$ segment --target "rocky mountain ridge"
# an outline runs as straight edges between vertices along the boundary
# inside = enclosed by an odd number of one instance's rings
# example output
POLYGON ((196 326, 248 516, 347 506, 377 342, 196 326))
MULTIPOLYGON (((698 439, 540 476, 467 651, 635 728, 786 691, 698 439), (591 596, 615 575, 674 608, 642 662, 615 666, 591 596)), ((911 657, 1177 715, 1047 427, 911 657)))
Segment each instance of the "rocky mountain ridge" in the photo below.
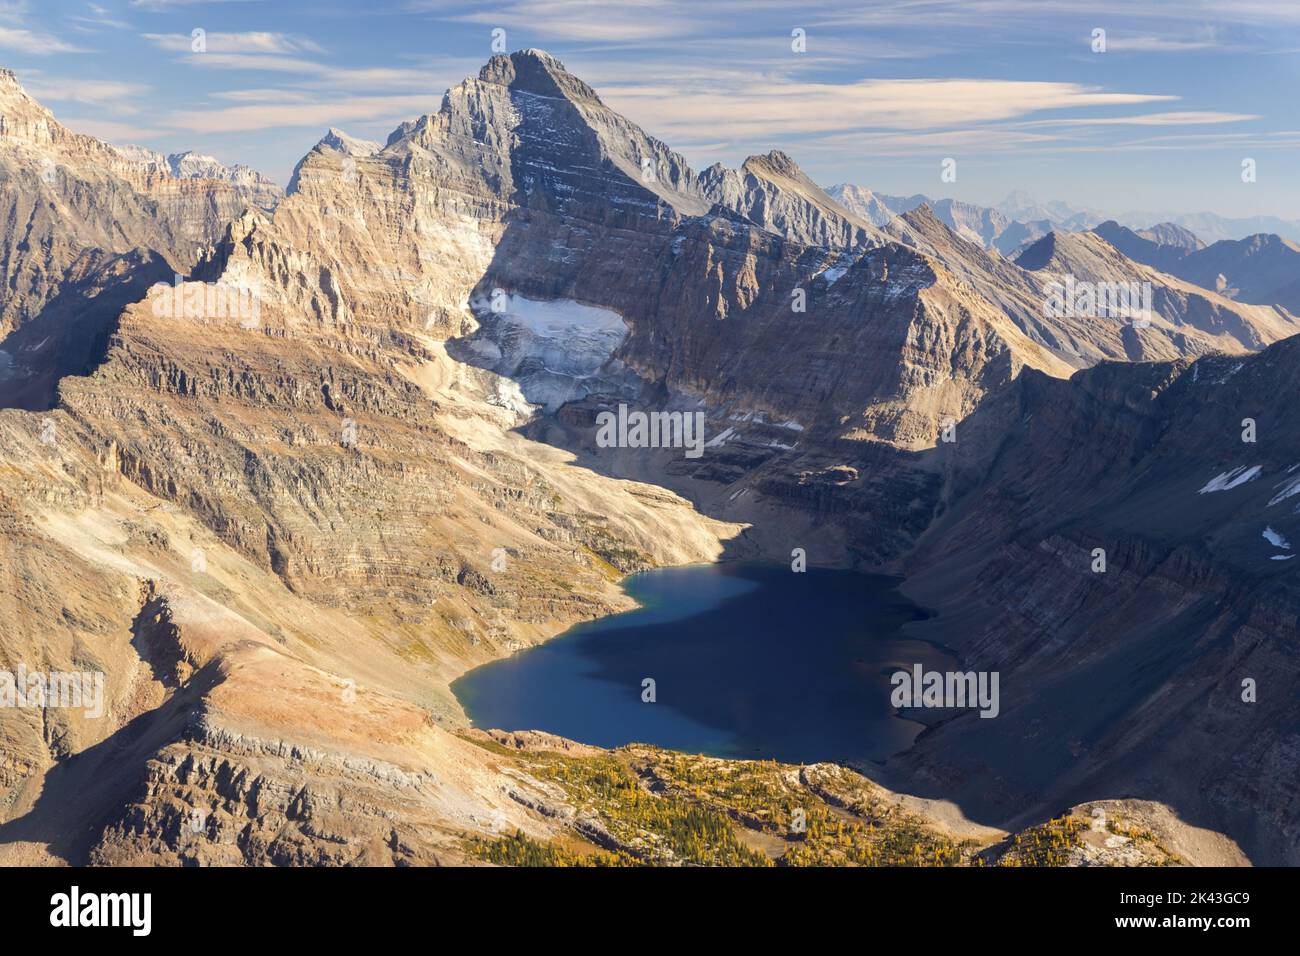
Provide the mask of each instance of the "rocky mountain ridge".
POLYGON ((1096 226, 1093 231, 1118 247, 1126 247, 1131 257, 1239 302, 1278 306, 1294 313, 1300 306, 1300 280, 1295 279, 1300 267, 1300 245, 1275 235, 1259 234, 1239 240, 1220 240, 1207 247, 1185 230, 1136 233, 1112 221, 1096 226))
POLYGON ((54 400, 55 383, 64 375, 86 373, 98 359, 118 314, 153 284, 189 272, 201 254, 247 206, 273 207, 281 191, 246 167, 219 168, 192 154, 174 157, 185 175, 175 175, 167 158, 135 148, 124 151, 92 137, 70 131, 24 91, 13 71, 0 70, 0 256, 8 291, 0 302, 0 348, 8 358, 0 380, 0 404, 34 408, 48 407, 54 400))

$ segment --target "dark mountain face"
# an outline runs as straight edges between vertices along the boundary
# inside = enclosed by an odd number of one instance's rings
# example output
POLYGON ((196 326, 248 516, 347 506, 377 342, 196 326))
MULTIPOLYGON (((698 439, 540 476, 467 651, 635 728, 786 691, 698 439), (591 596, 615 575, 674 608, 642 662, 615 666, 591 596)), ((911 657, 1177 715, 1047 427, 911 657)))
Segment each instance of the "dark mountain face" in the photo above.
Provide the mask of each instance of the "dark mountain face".
POLYGON ((1190 230, 1173 223, 1165 222, 1137 231, 1138 235, 1159 245, 1176 247, 1181 248, 1190 253, 1204 248, 1205 244, 1190 230))
POLYGON ((1300 246, 1275 235, 1260 234, 1237 240, 1220 240, 1207 247, 1187 231, 1167 223, 1139 234, 1110 221, 1092 229, 1131 258, 1241 302, 1280 306, 1295 314, 1300 307, 1300 246))
POLYGON ((1161 238, 1175 238, 1169 234, 1147 231, 1140 233, 1120 225, 1112 219, 1095 226, 1091 231, 1100 236, 1129 258, 1152 266, 1162 271, 1177 274, 1176 267, 1190 252, 1203 247, 1198 240, 1192 248, 1183 242, 1164 242, 1161 238))
POLYGON ((1190 254, 1179 264, 1179 274, 1198 284, 1219 288, 1241 301, 1279 305, 1290 310, 1300 308, 1300 246, 1274 235, 1261 234, 1238 240, 1224 240, 1190 254))
POLYGON ((1298 860, 1294 784, 1297 622, 1300 600, 1293 545, 1300 534, 1300 431, 1288 397, 1300 383, 1300 339, 1292 338, 1241 361, 1209 356, 1192 363, 1099 366, 1060 382, 1029 372, 962 423, 967 432, 952 455, 951 499, 908 560, 911 591, 941 613, 922 629, 956 642, 963 656, 1001 670, 1006 711, 997 721, 955 720, 926 736, 902 762, 946 782, 957 778, 976 805, 1015 807, 1046 787, 1067 802, 1095 792, 1135 792, 1175 805, 1192 823, 1241 835, 1257 862, 1294 863, 1298 860), (1266 695, 1242 697, 1253 686, 1269 688, 1266 695))

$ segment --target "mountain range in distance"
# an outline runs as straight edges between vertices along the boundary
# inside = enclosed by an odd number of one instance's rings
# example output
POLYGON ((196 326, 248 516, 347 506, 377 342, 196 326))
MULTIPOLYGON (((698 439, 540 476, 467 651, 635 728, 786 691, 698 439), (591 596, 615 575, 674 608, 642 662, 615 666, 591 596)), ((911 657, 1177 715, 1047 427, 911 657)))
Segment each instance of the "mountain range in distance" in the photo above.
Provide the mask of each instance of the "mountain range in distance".
POLYGON ((1163 213, 1133 212, 1112 216, 1090 209, 1080 209, 1060 201, 1039 202, 1023 191, 1014 191, 994 206, 983 206, 953 199, 934 199, 921 193, 904 197, 877 193, 864 187, 841 182, 825 190, 841 205, 881 226, 922 204, 928 205, 943 222, 958 233, 1006 255, 1013 255, 1026 243, 1054 230, 1075 231, 1090 229, 1104 222, 1115 222, 1137 231, 1163 233, 1173 242, 1172 235, 1192 235, 1197 241, 1213 243, 1223 240, 1242 240, 1258 235, 1275 235, 1292 243, 1300 242, 1300 221, 1268 216, 1229 218, 1210 213, 1163 213))

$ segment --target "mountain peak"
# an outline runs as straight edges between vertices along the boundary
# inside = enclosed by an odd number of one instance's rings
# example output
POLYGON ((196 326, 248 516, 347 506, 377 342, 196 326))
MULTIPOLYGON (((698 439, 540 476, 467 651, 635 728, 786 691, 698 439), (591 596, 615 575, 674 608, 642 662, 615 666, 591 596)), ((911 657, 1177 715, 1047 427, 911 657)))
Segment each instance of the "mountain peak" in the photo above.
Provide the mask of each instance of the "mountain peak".
POLYGON ((1030 271, 1038 271, 1046 267, 1053 259, 1056 254, 1058 241, 1058 234, 1054 231, 1050 231, 1037 240, 1024 247, 1014 261, 1020 267, 1030 271))
POLYGON ((480 70, 479 81, 504 86, 512 90, 542 96, 601 104, 600 99, 591 87, 570 73, 560 61, 541 49, 529 48, 508 55, 500 54, 493 56, 480 70))
POLYGON ((1137 234, 1161 245, 1178 247, 1190 252, 1203 248, 1205 244, 1190 230, 1171 222, 1160 222, 1146 229, 1137 230, 1137 234))
POLYGON ((918 228, 925 227, 944 227, 943 223, 936 215, 932 206, 932 200, 927 200, 909 210, 901 217, 914 227, 918 228))
POLYGON ((25 89, 14 70, 6 68, 0 68, 0 106, 9 104, 12 108, 12 104, 21 103, 39 108, 44 109, 25 89))
POLYGON ((1122 239, 1130 241, 1135 238, 1145 238, 1138 232, 1121 224, 1114 219, 1109 219, 1093 227, 1091 231, 1110 241, 1114 238, 1122 239))
POLYGON ((792 178, 801 177, 803 173, 795 161, 787 154, 780 150, 773 149, 766 154, 752 155, 743 162, 743 168, 765 171, 792 178))
POLYGON ((330 127, 318 143, 318 147, 327 147, 350 156, 369 156, 381 150, 383 146, 379 143, 354 137, 344 131, 334 127, 330 127))
POLYGON ((516 61, 525 60, 535 61, 550 68, 565 72, 567 71, 562 62, 552 55, 542 49, 529 47, 511 54, 510 58, 516 61))
POLYGON ((56 138, 66 134, 51 112, 28 93, 18 80, 16 73, 9 69, 0 69, 0 136, 8 137, 41 146, 50 144, 56 138))

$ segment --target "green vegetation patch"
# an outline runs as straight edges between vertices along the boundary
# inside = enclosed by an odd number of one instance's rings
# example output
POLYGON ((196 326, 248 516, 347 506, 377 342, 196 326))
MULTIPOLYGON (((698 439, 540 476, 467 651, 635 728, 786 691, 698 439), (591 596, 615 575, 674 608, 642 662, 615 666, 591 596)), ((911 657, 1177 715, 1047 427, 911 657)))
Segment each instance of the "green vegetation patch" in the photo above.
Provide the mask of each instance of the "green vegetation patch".
POLYGON ((998 866, 1069 866, 1072 850, 1082 846, 1081 834, 1088 829, 1088 823, 1074 815, 1064 815, 1033 826, 1014 835, 1009 849, 998 861, 998 866))
MULTIPOLYGON (((478 858, 511 865, 612 865, 809 866, 832 865, 897 866, 945 866, 979 864, 976 843, 954 841, 887 799, 887 793, 851 770, 833 765, 795 766, 768 761, 733 761, 672 752, 645 745, 632 745, 613 751, 582 757, 547 751, 510 751, 537 778, 559 785, 578 812, 573 830, 607 858, 586 856, 518 835, 500 841, 472 841, 471 852, 478 858)), ((480 744, 503 754, 504 749, 480 740, 480 744)))
POLYGON ((498 865, 518 867, 614 867, 634 865, 636 861, 625 853, 610 853, 593 848, 591 852, 580 853, 565 848, 555 843, 542 843, 518 831, 514 835, 494 840, 476 837, 466 841, 467 852, 475 858, 498 865))

